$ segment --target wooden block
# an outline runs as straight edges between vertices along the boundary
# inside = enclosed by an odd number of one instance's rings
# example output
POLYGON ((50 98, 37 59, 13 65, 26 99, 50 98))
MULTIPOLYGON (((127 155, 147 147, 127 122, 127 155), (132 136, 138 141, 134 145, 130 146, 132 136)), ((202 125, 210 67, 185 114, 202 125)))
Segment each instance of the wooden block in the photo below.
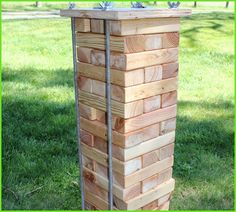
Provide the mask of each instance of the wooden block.
POLYGON ((98 210, 96 207, 89 203, 85 201, 85 210, 98 210))
POLYGON ((151 202, 172 191, 173 191, 175 183, 176 182, 172 179, 168 181, 156 187, 156 188, 149 191, 140 195, 139 196, 132 199, 128 201, 127 202, 127 210, 134 210, 138 208, 142 207, 147 204, 151 202))
MULTIPOLYGON (((126 162, 123 162, 114 158, 113 159, 113 169, 119 173, 125 175, 129 175, 135 172, 140 169, 141 169, 141 157, 137 157, 139 158, 135 158, 126 162)), ((105 166, 107 166, 107 158, 108 160, 107 154, 104 153, 94 148, 92 148, 87 145, 82 143, 81 147, 84 155, 87 157, 88 157, 105 166)))
POLYGON ((156 175, 154 175, 142 181, 142 193, 144 193, 154 188, 158 185, 157 182, 157 178, 158 176, 156 175))
MULTIPOLYGON (((143 100, 141 100, 130 102, 125 104, 114 100, 111 100, 112 104, 111 108, 112 110, 112 114, 116 115, 122 118, 128 118, 133 117, 139 115, 143 113, 143 100)), ((97 95, 82 91, 80 91, 79 99, 80 103, 81 103, 105 112, 106 110, 106 98, 97 95)))
POLYGON ((83 155, 82 154, 82 158, 83 166, 89 169, 94 171, 95 169, 95 162, 89 158, 83 155))
POLYGON ((167 48, 178 47, 179 45, 179 32, 173 32, 171 33, 165 33, 162 39, 162 44, 163 48, 167 48))
POLYGON ((155 96, 144 99, 144 111, 145 113, 153 111, 159 109, 161 104, 160 100, 160 98, 161 100, 160 95, 156 95, 158 96, 155 96))
MULTIPOLYGON (((174 144, 172 144, 174 143, 170 144, 161 148, 160 149, 160 160, 162 160, 168 157, 169 157, 174 154, 174 144)), ((166 135, 168 135, 167 133, 166 135)))
POLYGON ((94 138, 93 134, 90 133, 86 131, 81 129, 80 132, 80 137, 82 142, 90 146, 94 146, 94 138))
MULTIPOLYGON (((115 184, 113 184, 113 195, 114 195, 118 198, 124 201, 126 201, 135 197, 139 195, 140 193, 140 183, 138 183, 134 185, 127 188, 123 188, 115 184)), ((108 191, 108 181, 107 177, 100 176, 99 174, 87 169, 85 169, 84 173, 84 177, 86 181, 88 181, 92 184, 94 184, 99 187, 106 191, 108 191)))
POLYGON ((154 210, 158 207, 157 202, 155 199, 154 201, 146 205, 141 208, 143 210, 154 210))
POLYGON ((91 192, 93 191, 89 191, 85 189, 85 200, 91 204, 93 204, 97 209, 102 210, 108 210, 108 205, 107 201, 104 200, 104 198, 101 198, 95 195, 93 195, 95 194, 91 192))
POLYGON ((171 197, 171 193, 168 194, 161 197, 157 200, 157 205, 160 206, 164 204, 165 202, 169 201, 171 197))
MULTIPOLYGON (((101 138, 97 137, 95 137, 94 142, 94 147, 99 150, 105 153, 107 153, 108 149, 107 145, 107 141, 101 138)), ((113 144, 112 151, 113 149, 113 157, 120 160, 124 161, 124 150, 120 147, 116 145, 113 144)))
POLYGON ((96 120, 97 120, 102 123, 105 124, 106 124, 106 113, 104 111, 98 110, 96 108, 96 120))
MULTIPOLYGON (((117 69, 120 70, 132 70, 147 67, 145 66, 150 66, 159 65, 165 63, 169 63, 174 62, 178 60, 178 48, 170 48, 168 49, 164 49, 149 51, 141 52, 137 53, 125 54, 113 52, 111 52, 110 57, 110 64, 111 68, 117 69)), ((78 53, 78 57, 80 62, 90 63, 97 66, 101 66, 105 67, 105 55, 104 51, 92 49, 87 48, 79 47, 78 53), (88 62, 89 60, 90 58, 90 62, 88 62)))
POLYGON ((160 159, 160 151, 158 148, 157 150, 147 153, 142 156, 143 167, 146 167, 160 160, 159 157, 160 159))
POLYGON ((161 104, 162 108, 165 107, 167 107, 171 105, 177 104, 177 91, 173 91, 166 93, 162 94, 161 99, 161 104))
POLYGON ((97 196, 105 200, 106 201, 108 201, 108 192, 96 184, 89 178, 91 175, 88 177, 86 176, 86 172, 85 172, 84 176, 83 180, 84 178, 84 184, 85 190, 92 191, 93 193, 93 195, 97 196))
POLYGON ((76 31, 81 32, 90 32, 90 19, 86 19, 76 18, 75 21, 75 31, 78 32, 76 31))
POLYGON ((80 111, 80 115, 85 118, 91 120, 96 120, 97 118, 97 116, 96 109, 86 105, 80 103, 79 106, 80 111))
MULTIPOLYGON (((153 34, 145 35, 138 35, 124 36, 126 37, 120 36, 110 36, 110 50, 112 51, 124 53, 131 53, 147 51, 159 49, 166 48, 178 47, 179 38, 179 34, 176 32, 172 33, 153 34)), ((94 49, 105 50, 105 38, 104 34, 95 34, 97 33, 101 33, 103 30, 100 29, 100 20, 92 20, 90 21, 99 23, 96 25, 92 24, 92 30, 98 31, 95 33, 77 33, 76 37, 77 45, 81 47, 93 48, 94 49)))
MULTIPOLYGON (((108 177, 108 169, 107 167, 102 165, 98 163, 96 163, 95 170, 97 175, 102 177, 106 179, 107 181, 108 177)), ((125 190, 123 189, 124 187, 124 179, 123 175, 122 175, 119 173, 113 170, 113 182, 114 184, 120 186, 118 187, 122 187, 121 190, 125 190)), ((119 196, 117 193, 116 195, 119 197, 119 196)))
POLYGON ((171 118, 173 119, 166 120, 161 122, 160 126, 161 128, 161 134, 164 134, 175 130, 176 128, 176 118, 171 118))
POLYGON ((93 90, 92 88, 92 93, 98 95, 106 97, 105 96, 105 83, 97 80, 92 80, 92 84, 93 90))
POLYGON ((156 181, 157 185, 159 185, 171 179, 172 175, 172 168, 169 168, 165 170, 159 173, 158 173, 156 181))
POLYGON ((91 31, 94 33, 104 33, 104 20, 96 19, 91 19, 91 31))
POLYGON ((134 173, 127 176, 125 176, 124 182, 126 187, 130 186, 138 182, 145 180, 145 179, 154 175, 172 166, 173 164, 173 157, 169 157, 161 161, 159 161, 149 166, 139 170, 140 171, 134 172, 134 173))
POLYGON ((116 130, 121 133, 126 133, 140 129, 148 126, 165 120, 168 119, 176 117, 176 105, 175 105, 161 109, 156 110, 151 112, 140 115, 129 119, 123 120, 123 122, 118 122, 120 123, 116 125, 116 130))
POLYGON ((160 65, 156 66, 148 67, 144 68, 145 74, 145 83, 156 81, 161 80, 162 78, 162 67, 163 66, 160 65))
POLYGON ((165 79, 173 77, 176 77, 178 74, 178 63, 174 62, 174 63, 163 64, 162 67, 163 69, 162 74, 162 78, 165 79))
POLYGON ((178 89, 177 88, 177 78, 169 78, 171 79, 160 80, 162 81, 157 81, 139 85, 124 88, 124 99, 121 100, 124 102, 128 102, 137 100, 150 97, 153 96, 158 95, 178 89))
MULTIPOLYGON (((113 143, 117 145, 122 147, 127 148, 137 145, 144 141, 157 137, 159 134, 159 124, 153 124, 139 130, 131 132, 126 134, 122 134, 114 131, 112 133, 113 139, 113 143)), ((105 125, 97 121, 92 121, 85 119, 81 117, 81 128, 82 128, 96 136, 97 136, 106 140, 106 136, 107 132, 106 127, 105 125)))
MULTIPOLYGON (((123 35, 121 36, 127 35, 148 34, 156 33, 171 32, 176 32, 180 30, 179 18, 151 18, 147 19, 136 19, 130 20, 114 21, 110 21, 111 25, 110 27, 110 31, 111 35, 123 35)), ((93 18, 91 21, 91 31, 95 33, 104 33, 103 21, 99 20, 93 21, 93 18)))
MULTIPOLYGON (((111 82, 112 84, 126 87, 135 85, 142 84, 144 81, 144 69, 138 69, 130 71, 125 72, 123 71, 112 69, 111 70, 111 82)), ((95 66, 91 64, 78 62, 78 71, 80 76, 82 76, 101 81, 105 82, 105 68, 100 66, 95 66)))
POLYGON ((171 145, 167 145, 173 143, 175 139, 175 132, 170 132, 170 133, 160 136, 144 142, 131 148, 127 148, 123 150, 124 152, 124 161, 126 161, 139 156, 144 155, 144 154, 160 148, 162 152, 160 152, 160 158, 166 157, 170 154, 173 147, 171 145))
POLYGON ((157 208, 157 210, 169 210, 169 206, 170 202, 169 201, 165 203, 157 208))
POLYGON ((88 48, 87 48, 79 47, 81 48, 77 48, 77 57, 79 61, 87 63, 91 63, 91 53, 92 49, 88 48))
POLYGON ((139 19, 129 20, 115 21, 111 21, 111 34, 118 35, 129 35, 146 34, 157 33, 170 32, 174 32, 179 31, 180 27, 179 22, 179 18, 162 18, 158 19, 139 19))
POLYGON ((92 93, 92 80, 88 78, 80 76, 78 77, 78 81, 77 81, 79 89, 87 92, 92 93))

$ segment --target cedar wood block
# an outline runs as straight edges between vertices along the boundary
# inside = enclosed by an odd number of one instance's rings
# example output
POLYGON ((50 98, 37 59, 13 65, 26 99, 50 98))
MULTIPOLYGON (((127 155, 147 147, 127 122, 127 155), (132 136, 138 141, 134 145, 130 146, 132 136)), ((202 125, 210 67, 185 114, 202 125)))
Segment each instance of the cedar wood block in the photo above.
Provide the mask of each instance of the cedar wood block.
MULTIPOLYGON (((119 53, 115 52, 111 52, 110 57, 110 62, 111 68, 122 70, 127 71, 125 70, 130 70, 142 68, 149 66, 159 65, 165 63, 169 63, 174 62, 178 60, 178 48, 167 48, 169 49, 164 49, 148 51, 128 54, 119 53)), ((86 63, 90 63, 97 66, 101 66, 105 67, 105 55, 104 51, 87 48, 83 47, 82 47, 77 48, 78 57, 78 61, 86 63)))
MULTIPOLYGON (((124 53, 131 53, 140 52, 158 49, 178 47, 179 43, 179 33, 177 32, 172 32, 170 33, 155 34, 145 35, 135 35, 122 37, 118 36, 110 36, 110 50, 112 51, 124 53)), ((77 33, 76 38, 77 45, 81 47, 94 48, 94 49, 105 50, 105 37, 103 34, 87 33, 77 33)))
POLYGON ((75 21, 75 31, 82 32, 90 32, 90 19, 84 19, 76 18, 75 21))
MULTIPOLYGON (((113 139, 113 143, 124 148, 128 148, 139 144, 144 141, 157 137, 159 134, 159 124, 154 124, 137 130, 129 133, 123 134, 113 131, 112 133, 113 139)), ((106 139, 107 139, 106 133, 107 133, 106 127, 107 126, 98 121, 92 121, 85 119, 81 116, 81 128, 101 138, 106 139)))
MULTIPOLYGON (((180 23, 179 18, 155 18, 151 19, 136 19, 130 20, 114 21, 110 21, 110 34, 113 35, 124 36, 128 35, 147 34, 157 33, 174 32, 178 32, 180 28, 180 23)), ((94 33, 104 33, 104 29, 103 20, 91 19, 91 31, 94 33)))
MULTIPOLYGON (((144 69, 138 69, 126 72, 120 70, 112 69, 111 70, 111 82, 112 84, 126 87, 140 84, 144 83, 144 69)), ((78 70, 79 76, 83 76, 89 78, 105 82, 105 68, 101 66, 95 66, 91 64, 87 63, 78 62, 78 70)))

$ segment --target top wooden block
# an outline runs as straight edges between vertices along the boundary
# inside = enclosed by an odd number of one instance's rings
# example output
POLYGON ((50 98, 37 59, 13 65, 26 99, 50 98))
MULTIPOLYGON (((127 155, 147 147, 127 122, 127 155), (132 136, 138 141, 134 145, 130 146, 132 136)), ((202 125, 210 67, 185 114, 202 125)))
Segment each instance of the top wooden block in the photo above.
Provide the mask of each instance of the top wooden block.
POLYGON ((190 16, 191 14, 191 10, 189 9, 170 9, 144 8, 140 9, 128 8, 116 8, 107 10, 93 9, 71 9, 61 10, 60 13, 61 16, 82 18, 97 19, 117 20, 134 19, 158 18, 175 17, 179 17, 190 16))

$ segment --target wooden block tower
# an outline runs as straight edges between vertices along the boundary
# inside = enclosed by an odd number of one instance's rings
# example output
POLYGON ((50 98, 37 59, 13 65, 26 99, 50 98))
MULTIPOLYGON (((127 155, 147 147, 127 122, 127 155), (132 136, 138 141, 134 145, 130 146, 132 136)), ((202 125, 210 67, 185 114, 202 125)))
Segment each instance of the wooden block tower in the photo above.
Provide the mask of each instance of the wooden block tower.
POLYGON ((78 67, 79 76, 77 80, 79 89, 79 99, 84 178, 86 209, 108 210, 108 197, 107 142, 105 80, 105 48, 104 19, 110 20, 110 56, 112 92, 113 163, 113 181, 114 209, 123 210, 165 210, 169 209, 170 200, 175 184, 172 173, 176 121, 178 69, 178 54, 180 17, 190 15, 191 10, 169 9, 114 9, 106 11, 90 9, 61 10, 61 16, 76 17, 76 36, 78 67))

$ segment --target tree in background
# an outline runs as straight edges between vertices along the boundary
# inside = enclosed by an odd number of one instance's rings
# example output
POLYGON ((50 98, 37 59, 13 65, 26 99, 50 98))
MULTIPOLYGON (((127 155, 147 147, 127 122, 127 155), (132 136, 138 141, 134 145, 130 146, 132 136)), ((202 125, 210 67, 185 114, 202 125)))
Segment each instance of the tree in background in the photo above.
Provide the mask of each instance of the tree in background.
POLYGON ((229 5, 229 1, 227 1, 225 6, 227 9, 229 5))
POLYGON ((194 7, 197 7, 197 2, 195 0, 194 5, 194 7))
POLYGON ((35 4, 36 7, 41 7, 42 5, 42 3, 38 1, 36 1, 35 4))

